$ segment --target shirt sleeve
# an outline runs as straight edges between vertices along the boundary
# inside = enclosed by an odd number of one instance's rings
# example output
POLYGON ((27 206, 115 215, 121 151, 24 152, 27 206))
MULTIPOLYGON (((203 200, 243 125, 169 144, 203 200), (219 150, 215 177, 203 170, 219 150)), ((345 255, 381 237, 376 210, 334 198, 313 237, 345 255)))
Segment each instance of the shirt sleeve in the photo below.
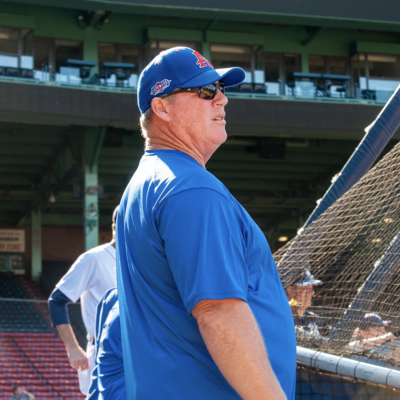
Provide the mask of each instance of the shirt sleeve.
POLYGON ((230 298, 237 298, 247 301, 248 271, 245 260, 246 246, 243 229, 238 211, 229 199, 214 190, 201 188, 184 191, 170 197, 164 201, 156 218, 156 222, 165 247, 166 256, 186 310, 190 314, 194 306, 202 300, 209 299, 218 300, 230 298))
POLYGON ((85 291, 89 288, 95 272, 96 264, 96 258, 94 253, 84 253, 76 260, 67 273, 57 284, 56 287, 73 302, 75 303, 85 291))
POLYGON ((55 288, 51 294, 48 300, 49 309, 53 327, 63 324, 70 324, 69 316, 68 311, 68 304, 72 302, 68 297, 63 294, 59 289, 55 288))

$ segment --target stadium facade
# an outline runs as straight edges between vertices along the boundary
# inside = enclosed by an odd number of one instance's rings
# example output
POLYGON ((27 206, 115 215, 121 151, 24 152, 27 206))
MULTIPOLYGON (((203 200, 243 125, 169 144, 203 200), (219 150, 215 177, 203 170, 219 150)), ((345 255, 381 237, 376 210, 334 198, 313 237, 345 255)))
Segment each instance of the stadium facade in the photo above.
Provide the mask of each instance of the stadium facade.
MULTIPOLYGON (((181 45, 188 46, 202 53, 217 68, 239 65, 247 72, 245 83, 228 91, 227 122, 228 139, 207 164, 207 168, 221 180, 253 217, 267 237, 273 250, 294 236, 364 135, 364 128, 373 121, 400 82, 400 3, 396 1, 366 2, 361 0, 328 2, 303 1, 205 1, 201 2, 148 0, 143 4, 132 1, 14 0, 0 4, 0 269, 23 273, 36 279, 47 273, 42 266, 67 265, 83 251, 110 239, 111 214, 136 167, 143 151, 143 143, 138 126, 139 112, 136 105, 137 78, 144 66, 163 49, 181 45)), ((387 150, 400 138, 397 132, 387 150)))

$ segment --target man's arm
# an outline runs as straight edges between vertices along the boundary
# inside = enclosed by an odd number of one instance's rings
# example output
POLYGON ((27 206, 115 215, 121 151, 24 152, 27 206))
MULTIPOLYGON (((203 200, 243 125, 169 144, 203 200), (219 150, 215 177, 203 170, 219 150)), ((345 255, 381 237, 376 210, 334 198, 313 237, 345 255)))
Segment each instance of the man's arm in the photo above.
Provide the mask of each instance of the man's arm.
POLYGON ((68 297, 63 294, 57 287, 50 296, 48 301, 49 305, 52 322, 57 329, 64 343, 71 366, 78 370, 84 370, 88 368, 88 361, 85 351, 79 346, 74 333, 70 324, 67 305, 72 302, 68 297))
POLYGON ((214 361, 223 375, 231 385, 244 400, 286 400, 286 397, 271 367, 261 333, 254 316, 248 304, 242 300, 236 299, 228 299, 224 300, 202 300, 192 309, 192 314, 197 321, 201 335, 214 361))
POLYGON ((31 393, 27 391, 27 390, 23 388, 22 391, 22 393, 23 395, 28 397, 29 399, 30 400, 35 400, 35 396, 31 393))
POLYGON ((80 346, 76 339, 75 335, 70 324, 62 324, 56 326, 62 340, 63 340, 67 353, 71 367, 78 370, 86 370, 88 367, 88 361, 87 356, 84 350, 80 346))

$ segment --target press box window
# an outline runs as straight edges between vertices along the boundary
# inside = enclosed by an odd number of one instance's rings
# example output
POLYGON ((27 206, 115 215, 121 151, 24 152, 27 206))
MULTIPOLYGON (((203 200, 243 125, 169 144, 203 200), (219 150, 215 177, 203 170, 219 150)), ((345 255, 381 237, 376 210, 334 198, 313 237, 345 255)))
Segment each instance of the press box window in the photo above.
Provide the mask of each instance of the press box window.
POLYGON ((13 55, 17 55, 19 50, 19 38, 20 30, 18 29, 4 27, 0 27, 0 53, 3 54, 13 55))
POLYGON ((0 26, 0 65, 1 67, 33 69, 32 59, 33 49, 33 34, 32 30, 6 27, 0 26))
POLYGON ((44 37, 34 37, 34 70, 42 70, 56 72, 60 72, 60 67, 65 66, 66 60, 69 59, 83 60, 83 46, 81 41, 48 38, 44 37))
POLYGON ((227 68, 236 66, 242 68, 246 71, 252 71, 252 46, 244 46, 224 44, 211 44, 211 61, 215 69, 216 68, 227 68))
POLYGON ((268 94, 274 94, 278 95, 287 94, 288 89, 285 89, 285 85, 290 81, 290 75, 294 72, 301 72, 300 59, 300 55, 296 54, 272 53, 265 53, 262 51, 256 51, 256 70, 265 71, 265 83, 268 94))
POLYGON ((386 102, 400 83, 400 56, 387 54, 381 54, 359 53, 352 58, 353 79, 357 96, 365 99, 374 100, 381 102, 386 102))
POLYGON ((111 62, 131 64, 135 64, 135 67, 131 69, 131 73, 135 73, 138 71, 140 63, 140 47, 135 45, 124 44, 108 43, 99 43, 98 48, 99 65, 99 69, 101 73, 105 73, 105 70, 103 66, 103 62, 111 62))
POLYGON ((60 68, 65 65, 67 59, 71 59, 82 60, 83 58, 83 46, 81 41, 63 40, 55 39, 55 47, 54 45, 55 53, 55 61, 56 71, 59 72, 60 68))
POLYGON ((157 56, 160 52, 173 47, 188 47, 194 50, 201 52, 201 45, 199 42, 191 41, 172 41, 156 39, 151 39, 145 46, 145 64, 147 65, 153 58, 157 56))

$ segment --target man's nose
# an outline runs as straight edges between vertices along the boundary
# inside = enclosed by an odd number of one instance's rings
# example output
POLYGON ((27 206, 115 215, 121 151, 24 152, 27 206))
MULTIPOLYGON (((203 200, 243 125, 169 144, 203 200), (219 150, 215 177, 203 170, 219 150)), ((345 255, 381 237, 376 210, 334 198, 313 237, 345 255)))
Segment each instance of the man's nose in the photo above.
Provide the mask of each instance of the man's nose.
POLYGON ((213 100, 215 106, 224 106, 228 103, 228 99, 224 93, 219 89, 214 99, 213 100))

